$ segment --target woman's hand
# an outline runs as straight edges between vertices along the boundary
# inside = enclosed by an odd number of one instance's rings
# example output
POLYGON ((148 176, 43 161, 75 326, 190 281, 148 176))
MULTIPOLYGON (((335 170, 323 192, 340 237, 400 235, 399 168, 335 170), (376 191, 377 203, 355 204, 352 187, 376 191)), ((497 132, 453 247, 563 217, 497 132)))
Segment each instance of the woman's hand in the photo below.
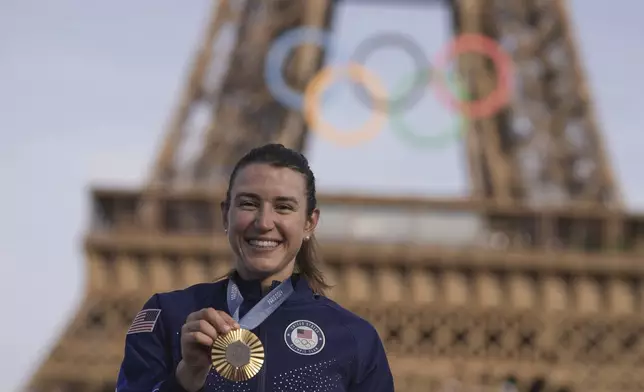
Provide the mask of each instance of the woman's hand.
POLYGON ((211 367, 210 348, 219 335, 225 334, 234 329, 240 328, 239 324, 234 321, 231 316, 222 311, 219 311, 212 308, 206 308, 192 313, 188 316, 186 321, 181 330, 181 347, 182 359, 177 368, 176 373, 177 380, 182 387, 190 392, 195 392, 203 387, 211 367))

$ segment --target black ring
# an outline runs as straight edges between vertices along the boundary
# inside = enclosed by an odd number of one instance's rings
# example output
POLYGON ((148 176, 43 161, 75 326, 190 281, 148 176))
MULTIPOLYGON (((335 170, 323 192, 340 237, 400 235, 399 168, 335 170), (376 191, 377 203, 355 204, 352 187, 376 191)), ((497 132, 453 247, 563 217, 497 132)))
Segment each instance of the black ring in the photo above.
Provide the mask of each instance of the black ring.
POLYGON ((399 110, 412 108, 422 99, 426 92, 428 80, 426 76, 430 76, 430 64, 422 49, 413 38, 408 35, 395 32, 384 32, 370 37, 360 43, 352 56, 351 61, 363 65, 365 61, 372 52, 383 47, 390 46, 403 49, 413 60, 417 68, 413 74, 418 75, 417 79, 412 82, 412 88, 405 94, 399 97, 380 102, 370 95, 364 86, 352 82, 354 92, 360 101, 372 109, 376 108, 381 110, 385 109, 389 110, 399 110))

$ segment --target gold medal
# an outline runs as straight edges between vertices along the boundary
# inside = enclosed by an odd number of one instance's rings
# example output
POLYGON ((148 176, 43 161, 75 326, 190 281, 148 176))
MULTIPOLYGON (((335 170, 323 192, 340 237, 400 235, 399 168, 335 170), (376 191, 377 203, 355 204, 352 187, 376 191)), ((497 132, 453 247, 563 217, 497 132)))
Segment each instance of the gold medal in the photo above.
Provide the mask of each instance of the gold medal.
POLYGON ((262 343, 258 337, 250 331, 245 329, 237 329, 218 337, 212 345, 211 354, 212 365, 217 372, 223 377, 232 381, 245 381, 250 379, 257 375, 263 366, 265 353, 262 343))

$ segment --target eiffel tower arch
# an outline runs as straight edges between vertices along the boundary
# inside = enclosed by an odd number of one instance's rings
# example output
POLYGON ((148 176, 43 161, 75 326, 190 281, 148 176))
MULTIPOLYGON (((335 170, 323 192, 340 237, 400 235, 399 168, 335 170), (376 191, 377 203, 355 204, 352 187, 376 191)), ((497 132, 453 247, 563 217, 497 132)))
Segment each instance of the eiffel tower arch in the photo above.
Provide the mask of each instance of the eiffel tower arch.
MULTIPOLYGON (((338 284, 329 296, 371 321, 382 336, 400 392, 493 389, 512 376, 520 390, 607 392, 644 390, 644 315, 644 269, 641 262, 644 246, 644 217, 624 213, 603 144, 564 0, 455 0, 450 2, 456 34, 478 33, 506 43, 515 65, 518 91, 511 105, 493 117, 474 121, 466 140, 473 193, 465 200, 319 195, 324 217, 318 232, 330 280, 338 284), (353 228, 372 222, 401 224, 402 240, 374 238, 353 228), (469 241, 455 246, 436 240, 445 224, 460 225, 473 232, 469 241)), ((250 148, 273 140, 301 150, 306 146, 307 130, 302 114, 283 107, 272 98, 263 81, 263 61, 272 40, 285 30, 302 25, 327 27, 337 2, 326 0, 251 0, 232 2, 221 0, 212 8, 212 17, 148 180, 141 189, 92 189, 92 221, 84 241, 89 282, 82 307, 30 382, 33 392, 113 392, 126 330, 135 314, 153 292, 173 290, 223 274, 231 264, 218 206, 232 165, 250 148), (181 156, 183 143, 198 118, 207 118, 201 150, 187 157, 181 156), (232 32, 235 44, 228 56, 216 51, 218 39, 232 32)), ((458 68, 468 76, 468 90, 474 98, 486 95, 495 83, 494 67, 482 56, 462 56, 458 68)), ((307 44, 299 48, 286 70, 289 81, 302 89, 320 69, 324 54, 321 49, 307 44)))

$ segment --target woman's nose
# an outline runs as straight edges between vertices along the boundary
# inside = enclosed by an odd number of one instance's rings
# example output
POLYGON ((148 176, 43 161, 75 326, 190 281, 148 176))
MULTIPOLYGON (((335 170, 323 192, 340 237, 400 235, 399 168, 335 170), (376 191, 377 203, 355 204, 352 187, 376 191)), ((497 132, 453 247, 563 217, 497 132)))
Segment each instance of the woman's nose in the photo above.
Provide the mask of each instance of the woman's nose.
POLYGON ((272 212, 268 209, 262 209, 258 214, 255 221, 255 224, 258 229, 265 231, 271 230, 274 226, 274 221, 272 212))

